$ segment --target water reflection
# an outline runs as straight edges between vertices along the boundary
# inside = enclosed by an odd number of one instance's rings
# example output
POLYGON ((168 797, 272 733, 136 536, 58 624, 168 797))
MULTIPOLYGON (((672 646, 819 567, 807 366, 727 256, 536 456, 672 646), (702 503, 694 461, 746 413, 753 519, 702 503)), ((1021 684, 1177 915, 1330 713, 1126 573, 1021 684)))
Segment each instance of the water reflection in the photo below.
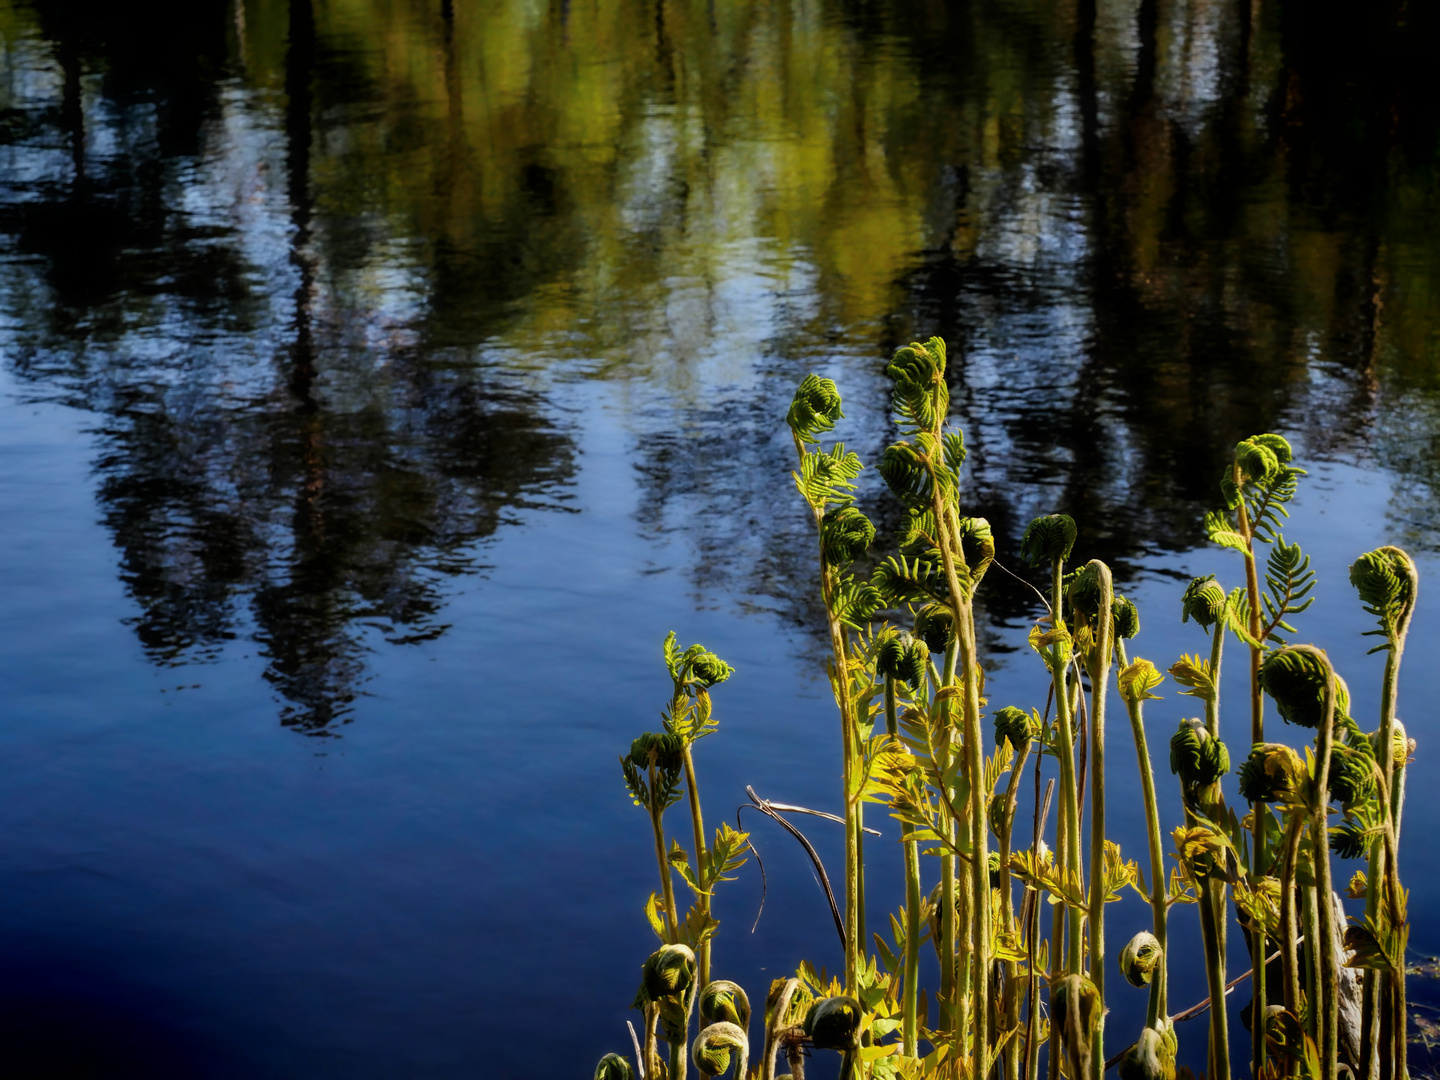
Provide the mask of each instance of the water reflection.
POLYGON ((573 468, 573 446, 532 388, 491 374, 471 356, 436 349, 427 338, 424 294, 411 267, 395 267, 367 250, 327 251, 323 225, 339 236, 344 222, 317 216, 315 86, 320 54, 305 4, 289 12, 283 95, 215 78, 229 61, 225 10, 178 5, 180 64, 161 63, 132 23, 83 5, 49 7, 35 32, 10 35, 6 223, 10 244, 3 284, 8 355, 20 373, 99 415, 99 505, 118 546, 122 578, 139 607, 134 629, 152 660, 169 665, 213 658, 237 634, 253 637, 269 660, 265 674, 282 696, 282 720, 310 732, 329 732, 360 691, 372 642, 414 643, 442 633, 446 578, 481 570, 478 543, 525 507, 555 505, 573 468))
MULTIPOLYGON (((41 393, 61 392, 101 417, 100 501, 138 605, 137 633, 157 662, 191 662, 246 634, 264 644, 289 723, 325 731, 359 691, 371 640, 415 641, 443 631, 446 576, 475 569, 477 545, 520 507, 561 502, 577 451, 551 402, 561 381, 602 377, 625 383, 646 536, 684 535, 692 581, 813 626, 803 519, 774 496, 790 454, 774 430, 792 381, 816 365, 845 379, 854 444, 872 459, 888 437, 876 360, 912 336, 941 332, 953 345, 956 405, 971 446, 970 493, 1010 550, 1031 514, 1061 508, 1079 517, 1087 549, 1131 573, 1152 551, 1190 547, 1225 450, 1241 434, 1275 427, 1303 434, 1308 454, 1365 459, 1397 476, 1393 531, 1409 545, 1434 546, 1440 507, 1437 317, 1440 283, 1435 151, 1440 109, 1424 80, 1440 41, 1432 14, 1398 3, 1322 19, 1314 5, 1198 1, 714 5, 700 0, 594 4, 239 0, 144 9, 67 0, 39 7, 4 3, 4 352, 41 393), (157 17, 177 28, 163 47, 144 25, 157 17)), ((995 578, 988 615, 1001 622, 1029 609, 1029 597, 995 578)))

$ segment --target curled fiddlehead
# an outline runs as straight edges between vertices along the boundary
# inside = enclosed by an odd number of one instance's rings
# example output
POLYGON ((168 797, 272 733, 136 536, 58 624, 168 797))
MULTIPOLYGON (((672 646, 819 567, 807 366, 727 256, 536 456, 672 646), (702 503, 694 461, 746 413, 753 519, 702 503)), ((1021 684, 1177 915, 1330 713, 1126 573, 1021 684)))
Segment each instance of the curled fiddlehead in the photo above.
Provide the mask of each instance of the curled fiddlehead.
POLYGON ((742 987, 728 980, 714 980, 702 990, 698 1002, 698 1014, 702 1025, 707 1026, 724 1021, 747 1030, 751 1013, 748 997, 742 987))
POLYGON ((696 974, 696 959, 692 950, 684 944, 670 944, 662 947, 651 954, 642 965, 642 991, 651 1002, 673 997, 678 998, 688 996, 696 974))
POLYGON ((1038 719, 1028 712, 1015 706, 1007 706, 995 711, 993 718, 996 746, 1003 746, 1007 738, 1012 748, 1018 750, 1041 734, 1041 726, 1038 719))
MULTIPOLYGON (((1309 728, 1319 728, 1323 720, 1327 679, 1330 674, 1330 666, 1313 651, 1287 648, 1269 654, 1260 668, 1259 678, 1261 687, 1272 697, 1282 718, 1290 723, 1309 728)), ((1336 676, 1337 691, 1336 710, 1341 713, 1348 711, 1348 694, 1342 688, 1341 680, 1336 676)))
POLYGON ((1227 603, 1227 593, 1212 575, 1194 578, 1187 587, 1182 597, 1182 623, 1194 619, 1203 629, 1208 630, 1224 617, 1227 603))
POLYGON ((995 553, 995 545, 992 531, 988 521, 984 518, 972 517, 959 518, 957 535, 962 544, 964 552, 964 561, 972 582, 978 584, 993 561, 995 553))
POLYGON ((1114 634, 1117 639, 1133 639, 1138 635, 1140 628, 1140 620, 1137 606, 1127 597, 1115 595, 1112 602, 1112 617, 1114 625, 1114 634))
POLYGON ((937 604, 929 604, 919 610, 916 614, 914 626, 914 635, 923 641, 932 653, 943 653, 954 640, 955 631, 953 614, 948 607, 937 604))
POLYGON ((861 1028, 863 1009, 859 1001, 853 997, 843 995, 820 999, 812 1005, 806 1015, 803 1026, 806 1036, 817 1049, 829 1049, 839 1051, 843 1056, 838 1080, 848 1080, 853 1074, 855 1057, 860 1048, 861 1028))
POLYGON ((747 1071, 749 1044, 744 1030, 733 1022, 719 1021, 702 1028, 693 1045, 692 1057, 697 1069, 703 1074, 711 1077, 720 1076, 730 1068, 732 1055, 739 1055, 734 1075, 735 1080, 745 1080, 747 1071))
POLYGON ((832 430, 837 420, 843 418, 841 394, 833 380, 810 373, 802 380, 797 389, 785 420, 797 439, 803 444, 817 443, 819 435, 832 430))
POLYGON ((635 1006, 640 1008, 653 1007, 661 1035, 671 1047, 669 1080, 684 1080, 689 1023, 698 993, 697 960, 694 951, 684 944, 669 944, 652 953, 642 966, 642 979, 635 1006))
POLYGON ((679 736, 663 732, 644 734, 633 741, 630 753, 620 758, 627 787, 635 804, 657 812, 668 808, 680 798, 680 783, 683 765, 683 744, 679 736), (655 770, 653 791, 646 781, 646 773, 653 764, 655 770))
POLYGON ((918 640, 908 633, 887 627, 877 635, 875 650, 876 671, 880 676, 909 684, 913 688, 918 688, 925 675, 930 651, 923 641, 918 640))
POLYGON ((935 431, 948 413, 949 395, 945 380, 946 350, 943 340, 933 336, 925 344, 913 343, 897 350, 885 371, 893 381, 892 402, 894 412, 912 432, 935 431))
POLYGON ((1356 805, 1372 802, 1377 795, 1376 766, 1368 741, 1363 749, 1339 744, 1333 746, 1328 781, 1329 792, 1333 798, 1340 802, 1348 814, 1356 805))
POLYGON ((1152 1027, 1144 1028, 1136 1042, 1123 1056, 1118 1066, 1118 1074, 1122 1080, 1176 1080, 1177 1071, 1176 1060, 1178 1041, 1173 1027, 1168 1021, 1164 1021, 1160 1030, 1152 1027))
POLYGON ((914 513, 922 513, 932 505, 935 483, 940 482, 943 490, 955 482, 954 473, 944 464, 943 455, 934 436, 925 431, 914 435, 914 442, 904 442, 893 444, 884 451, 877 466, 880 475, 896 498, 914 513))
POLYGON ((1248 802, 1272 803, 1288 801, 1297 795, 1308 773, 1306 766, 1294 750, 1284 744, 1274 743, 1261 743, 1254 746, 1250 754, 1238 770, 1240 795, 1248 802))
POLYGON ((1229 753, 1223 742, 1211 736, 1203 720, 1196 718, 1182 720, 1171 742, 1171 769, 1187 787, 1198 788, 1216 784, 1229 770, 1229 753))
POLYGON ((1349 579, 1357 591, 1366 611, 1377 618, 1381 629, 1368 633, 1386 636, 1387 641, 1372 651, 1379 651, 1391 648, 1395 638, 1403 635, 1413 611, 1417 593, 1418 575, 1413 561, 1405 551, 1395 547, 1383 547, 1361 555, 1349 569, 1349 579))
POLYGON ((1034 518, 1027 527, 1021 542, 1021 556, 1033 566, 1047 565, 1068 560, 1077 536, 1077 528, 1073 518, 1064 514, 1052 514, 1034 518))
POLYGON ((594 1080, 634 1080, 633 1069, 627 1060, 619 1054, 608 1053, 598 1063, 594 1072, 594 1080))
POLYGON ((1090 1076, 1091 1048, 1104 1011, 1104 1005, 1093 982, 1083 975, 1070 974, 1051 981, 1052 1023, 1057 1027, 1070 1077, 1082 1078, 1090 1076))
POLYGON ((1141 931, 1134 936, 1120 952, 1119 965, 1123 975, 1132 986, 1141 987, 1150 983, 1157 968, 1164 958, 1158 939, 1148 931, 1141 931))
POLYGON ((822 551, 827 562, 833 566, 846 567, 867 551, 875 536, 875 527, 860 510, 853 506, 844 506, 829 510, 823 515, 820 525, 822 551))

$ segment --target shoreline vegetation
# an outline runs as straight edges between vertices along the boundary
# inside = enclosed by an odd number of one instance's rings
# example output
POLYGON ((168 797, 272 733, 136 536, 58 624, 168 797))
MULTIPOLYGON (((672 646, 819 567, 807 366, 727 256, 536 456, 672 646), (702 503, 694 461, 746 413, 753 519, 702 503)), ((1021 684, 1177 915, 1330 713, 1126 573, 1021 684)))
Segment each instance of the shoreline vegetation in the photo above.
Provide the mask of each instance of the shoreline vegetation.
POLYGON ((838 1051, 841 1079, 1100 1080, 1112 1067, 1123 1080, 1178 1080, 1176 1023, 1209 1007, 1204 1076, 1373 1080, 1407 1078, 1405 968, 1408 922, 1398 857, 1406 773, 1415 745, 1396 716, 1398 674, 1420 583, 1412 559, 1391 545, 1359 555, 1348 575, 1386 660, 1377 717, 1353 717, 1348 686, 1320 647, 1295 640, 1316 581, 1307 555, 1281 531, 1302 476, 1284 437, 1262 433, 1239 442, 1204 523, 1210 541, 1238 558, 1245 582, 1229 591, 1212 575, 1193 579, 1180 598, 1180 619, 1197 624, 1197 650, 1161 668, 1129 650, 1141 619, 1102 561, 1074 562, 1077 526, 1063 513, 1036 517, 1026 530, 1019 554, 1045 578, 1028 644, 1051 677, 1046 701, 1020 706, 990 699, 977 652, 973 599, 997 561, 989 523, 962 513, 963 435, 950 426, 945 343, 937 337, 899 349, 887 367, 900 438, 883 452, 876 468, 906 513, 897 553, 880 559, 866 580, 851 568, 875 543, 875 528, 852 500, 862 461, 842 443, 820 444, 843 416, 837 385, 812 373, 800 383, 786 418, 797 454, 793 480, 814 521, 843 763, 845 868, 835 891, 809 844, 772 803, 760 806, 801 840, 826 885, 845 957, 843 977, 830 977, 808 965, 767 987, 761 1029, 750 1039, 751 1004, 743 987, 712 977, 713 891, 746 861, 749 835, 724 825, 707 835, 691 747, 718 727, 710 694, 733 670, 700 644, 681 650, 672 632, 662 650, 672 687, 660 732, 642 734, 620 760, 631 799, 649 815, 660 885, 644 906, 661 947, 643 963, 632 1055, 607 1054, 595 1080, 685 1080, 688 1071, 761 1080, 801 1079, 811 1050, 838 1051), (1148 851, 1126 854, 1106 833, 1106 774, 1106 723, 1130 723, 1145 806, 1148 851), (866 912, 864 847, 867 804, 900 821, 906 900, 898 912, 866 912), (1168 678, 1197 711, 1169 735, 1169 767, 1183 796, 1183 821, 1161 823, 1145 703, 1168 678), (1173 1015, 1167 979, 1168 922, 1175 909, 1194 908, 1203 941, 1208 999, 1173 1015), (1149 988, 1142 1030, 1106 1032, 1105 1001, 1112 965, 1132 986, 1149 988), (1152 927, 1119 946, 1105 937, 1105 907, 1129 889, 1151 907, 1152 927), (1250 1061, 1235 1061, 1224 1003, 1228 990, 1250 977, 1250 1061), (1227 640, 1249 672, 1249 695, 1221 710, 1220 684, 1227 640), (1347 926, 1330 859, 1363 859, 1343 891, 1366 906, 1347 926), (1252 968, 1234 978, 1225 966, 1227 937, 1242 935, 1252 968), (684 802, 691 848, 666 831, 665 811, 684 802), (938 960, 938 985, 921 986, 919 957, 929 949, 938 960), (1033 820, 1016 820, 1021 783, 1035 788, 1033 820), (1048 756, 1059 774, 1041 791, 1041 765, 1048 756), (1298 727, 1310 739, 1297 748, 1278 740, 1298 727), (1233 759, 1222 734, 1248 748, 1233 759), (675 882, 693 898, 682 913, 675 882))

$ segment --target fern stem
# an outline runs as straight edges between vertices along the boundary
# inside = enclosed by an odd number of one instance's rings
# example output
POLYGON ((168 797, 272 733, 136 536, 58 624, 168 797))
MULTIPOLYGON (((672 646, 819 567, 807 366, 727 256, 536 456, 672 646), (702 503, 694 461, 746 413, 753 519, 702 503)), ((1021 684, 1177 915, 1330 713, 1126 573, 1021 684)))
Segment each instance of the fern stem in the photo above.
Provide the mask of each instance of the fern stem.
POLYGON ((1215 882, 1208 877, 1200 881, 1199 912, 1205 954, 1211 1016, 1209 1045, 1210 1067, 1208 1074, 1212 1080, 1230 1080, 1231 1076, 1226 1012, 1224 955, 1216 925, 1224 920, 1223 894, 1214 886, 1215 882))
MULTIPOLYGON (((1065 831, 1065 861, 1060 864, 1072 872, 1083 891, 1083 883, 1078 804, 1078 789, 1073 752, 1070 702, 1065 673, 1067 664, 1058 664, 1054 675, 1061 790, 1061 824, 1065 831)), ((1066 903, 1069 936, 1066 973, 1083 975, 1083 915, 1078 907, 1066 903)), ((1065 629, 1062 607, 1063 574, 1061 561, 1057 560, 1052 564, 1052 588, 1054 629, 1065 629)), ((1058 936, 1052 947, 1059 949, 1058 936)))
POLYGON ((1156 1027, 1159 1020, 1167 1016, 1168 973, 1167 896, 1164 874, 1164 854, 1154 776, 1143 723, 1143 701, 1127 703, 1135 744, 1144 800, 1149 844, 1152 888, 1151 897, 1153 932, 1161 950, 1161 961, 1151 986, 1146 1026, 1156 1027))
MULTIPOLYGON (((902 980, 902 1050, 906 1057, 918 1056, 918 970, 920 935, 921 885, 917 844, 911 838, 915 827, 906 821, 902 826, 902 838, 906 884, 905 945, 902 980)), ((887 676, 884 688, 884 702, 887 733, 893 738, 898 738, 898 722, 895 679, 887 676)))
POLYGON ((969 776, 968 822, 972 854, 967 869, 970 906, 970 1015, 973 1045, 973 1077, 983 1080, 988 1046, 989 905, 987 824, 985 817, 984 764, 980 731, 975 638, 970 598, 962 588, 955 564, 960 544, 950 524, 939 478, 932 473, 932 508, 940 541, 939 546, 950 599, 956 644, 956 658, 962 681, 962 729, 965 770, 969 776))
MULTIPOLYGON (((1267 1058, 1263 1029, 1266 1004, 1265 961, 1267 950, 1264 929, 1250 934, 1252 969, 1254 975, 1251 1022, 1252 1076, 1259 1076, 1267 1058)), ((1262 604, 1254 546, 1254 532, 1243 497, 1238 512, 1240 531, 1246 542, 1245 558, 1246 584, 1249 603, 1248 633, 1257 642, 1263 642, 1260 614, 1262 604)), ((1251 726, 1251 745, 1263 742, 1263 696, 1259 680, 1262 650, 1257 644, 1249 646, 1251 726)), ((1265 842, 1265 815, 1251 802, 1253 830, 1251 877, 1257 883, 1262 877, 1265 842)), ((1223 637, 1225 619, 1217 623, 1217 638, 1223 637)), ((1215 681, 1218 714, 1219 675, 1217 659, 1215 681)), ((1276 619, 1283 617, 1283 603, 1276 619)))
POLYGON ((1305 823, 1305 817, 1296 811, 1287 815, 1285 848, 1280 877, 1280 929, 1284 991, 1284 1007, 1294 1017, 1299 1018, 1301 997, 1300 958, 1297 944, 1298 932, 1296 902, 1296 881, 1299 846, 1305 823))
MULTIPOLYGON (((1014 818, 1018 802, 1018 785, 1031 750, 1028 739, 1023 748, 1013 760, 1005 797, 1002 828, 998 839, 1000 862, 1001 898, 1001 916, 1006 931, 1012 933, 1017 931, 1013 899, 1013 884, 1009 864, 1014 818)), ((1019 1080, 1019 1038, 1012 1038, 1006 1046, 1004 1054, 1004 1076, 1009 1080, 1019 1080)), ((1012 986, 1018 977, 1018 962, 1006 961, 1003 966, 1006 994, 1019 1001, 1012 986)))
MULTIPOLYGON (((691 740, 683 740, 683 763, 695 843, 697 879, 702 883, 708 858, 701 805, 693 761, 691 740)), ((698 944, 697 951, 699 982, 702 987, 710 983, 711 939, 707 937, 698 944)), ((702 892, 697 895, 696 904, 707 921, 710 913, 710 897, 702 892)))
POLYGON ((662 823, 663 809, 657 809, 653 804, 656 787, 655 767, 653 761, 649 764, 649 787, 652 805, 646 806, 651 819, 658 867, 669 930, 669 944, 680 944, 679 923, 674 894, 670 867, 666 858, 662 823))
MULTIPOLYGON (((1105 712, 1113 642, 1113 585, 1110 570, 1102 561, 1094 560, 1089 564, 1095 568, 1100 581, 1100 596, 1093 664, 1090 668, 1091 769, 1094 779, 1091 807, 1089 924, 1091 977, 1101 1001, 1104 1001, 1105 967, 1104 905, 1106 896, 1104 867, 1105 845, 1105 712)), ((1104 1069, 1104 1021, 1103 1011, 1093 1038, 1091 1054, 1092 1080, 1102 1080, 1104 1069)))

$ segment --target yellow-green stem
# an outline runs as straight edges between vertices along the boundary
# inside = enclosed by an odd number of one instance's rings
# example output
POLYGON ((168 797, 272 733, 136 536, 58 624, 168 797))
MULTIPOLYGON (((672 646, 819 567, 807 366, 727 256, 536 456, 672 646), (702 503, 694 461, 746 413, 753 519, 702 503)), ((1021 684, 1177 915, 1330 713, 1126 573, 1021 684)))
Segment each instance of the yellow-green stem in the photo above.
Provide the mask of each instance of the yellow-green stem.
MULTIPOLYGON (((708 859, 701 806, 692 755, 692 742, 685 741, 683 747, 683 761, 694 835, 696 859, 695 874, 703 876, 708 859)), ((700 986, 708 985, 710 978, 711 940, 707 938, 701 942, 697 950, 697 958, 700 986)), ((702 893, 696 899, 701 912, 708 916, 710 911, 710 897, 702 893)))
MULTIPOLYGON (((659 873, 662 887, 662 897, 666 910, 670 944, 678 944, 680 940, 679 928, 680 922, 676 908, 670 867, 666 858, 662 820, 663 811, 651 806, 647 808, 651 820, 659 873)), ((653 760, 649 766, 649 791, 653 801, 656 781, 655 769, 653 760)))
POLYGON ((1155 1027, 1158 1020, 1167 1016, 1168 966, 1168 946, 1167 929, 1168 919, 1166 882, 1164 875, 1164 852, 1153 769, 1143 725, 1143 704, 1140 699, 1127 703, 1136 749, 1146 816, 1150 856, 1152 921, 1154 934, 1161 949, 1161 960, 1151 984, 1147 1026, 1155 1027))
MULTIPOLYGON (((1105 713, 1113 640, 1113 587, 1110 569, 1102 562, 1094 559, 1089 565, 1094 568, 1100 582, 1100 598, 1094 650, 1095 659, 1089 670, 1091 689, 1090 721, 1091 725, 1090 771, 1094 778, 1091 808, 1089 924, 1091 979, 1101 1000, 1104 1001, 1105 965, 1104 914, 1105 894, 1104 854, 1105 842, 1105 713)), ((1104 1024, 1103 1012, 1093 1038, 1091 1056, 1092 1080, 1102 1080, 1105 1059, 1103 1038, 1104 1024)))
MULTIPOLYGON (((918 1056, 918 971, 920 936, 921 885, 917 844, 910 838, 914 830, 913 824, 902 823, 902 839, 906 880, 905 945, 901 993, 902 1009, 902 1051, 908 1057, 918 1056)), ((888 735, 898 737, 898 723, 895 680, 887 676, 884 689, 885 715, 888 735)))

